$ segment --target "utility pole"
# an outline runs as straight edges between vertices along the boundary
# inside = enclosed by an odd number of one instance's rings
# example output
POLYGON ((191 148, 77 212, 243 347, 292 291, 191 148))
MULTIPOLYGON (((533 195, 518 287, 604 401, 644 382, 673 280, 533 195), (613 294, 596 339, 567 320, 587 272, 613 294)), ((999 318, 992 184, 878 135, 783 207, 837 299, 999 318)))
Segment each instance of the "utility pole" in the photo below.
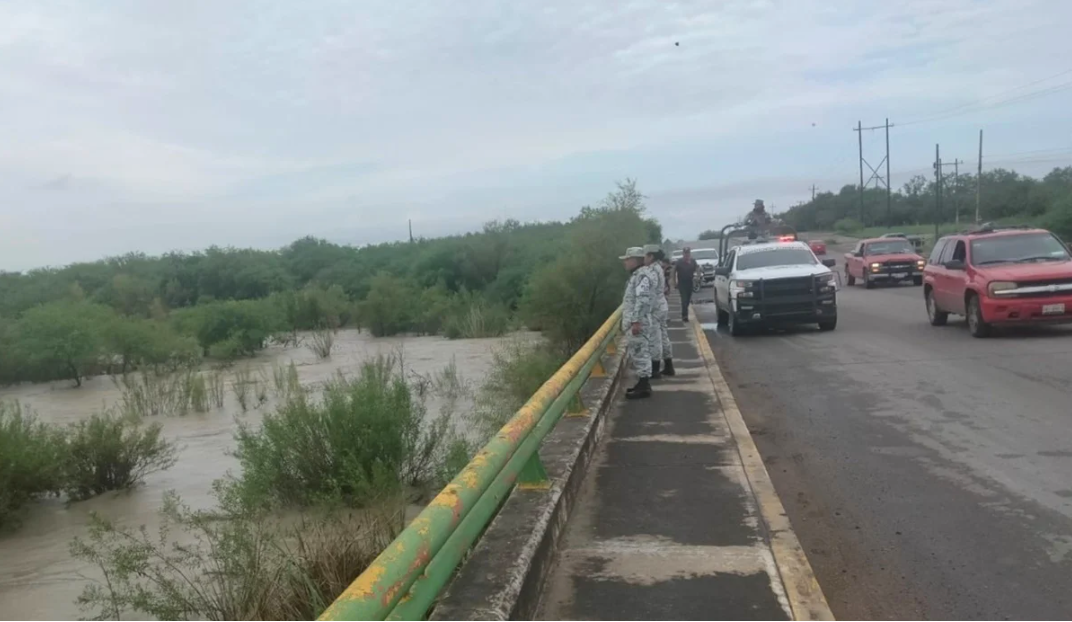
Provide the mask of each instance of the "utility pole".
POLYGON ((889 128, 894 127, 886 118, 884 125, 864 128, 859 120, 857 128, 852 129, 858 133, 858 141, 860 177, 859 206, 861 224, 867 224, 864 218, 864 190, 872 180, 876 180, 876 186, 883 185, 887 188, 887 225, 890 221, 892 200, 890 182, 889 133, 889 128), (876 166, 871 166, 863 156, 862 147, 862 131, 870 131, 884 129, 886 136, 886 155, 876 166), (865 182, 863 176, 863 168, 865 163, 872 173, 869 179, 865 182), (879 172, 885 162, 886 171, 884 176, 879 172))
POLYGON ((978 164, 976 184, 976 198, 975 221, 977 225, 980 221, 980 194, 982 165, 983 143, 983 130, 980 128, 979 137, 979 141, 978 164))
POLYGON ((892 203, 891 188, 890 163, 889 152, 889 121, 887 117, 885 123, 886 169, 887 206, 886 221, 886 225, 889 226, 892 224, 891 207, 892 203))
POLYGON ((953 199, 955 210, 955 222, 959 225, 959 164, 965 162, 955 158, 954 162, 942 164, 944 176, 944 167, 949 166, 954 166, 954 184, 953 199))
POLYGON ((813 201, 815 200, 816 190, 816 185, 812 183, 811 190, 811 200, 813 201))
POLYGON ((858 134, 858 146, 859 168, 860 179, 859 192, 859 219, 861 224, 865 226, 864 215, 864 193, 863 170, 863 165, 864 161, 862 151, 862 122, 858 120, 858 126, 856 130, 858 134))
POLYGON ((411 244, 414 242, 412 228, 412 219, 408 220, 409 234, 409 240, 411 244))
POLYGON ((934 236, 935 244, 939 238, 939 227, 941 210, 942 188, 942 163, 940 158, 939 145, 936 143, 936 156, 934 164, 935 178, 935 197, 934 236))

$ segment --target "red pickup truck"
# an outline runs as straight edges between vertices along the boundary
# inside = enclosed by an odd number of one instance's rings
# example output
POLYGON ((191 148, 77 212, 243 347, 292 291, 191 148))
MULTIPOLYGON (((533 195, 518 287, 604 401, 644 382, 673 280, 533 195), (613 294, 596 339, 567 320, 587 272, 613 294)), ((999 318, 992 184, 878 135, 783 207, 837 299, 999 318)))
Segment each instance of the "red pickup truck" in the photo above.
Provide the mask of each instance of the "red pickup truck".
POLYGON ((873 288, 877 282, 898 283, 911 280, 915 286, 923 285, 924 258, 916 253, 912 243, 906 239, 893 237, 861 240, 851 252, 845 254, 845 275, 847 285, 852 286, 858 279, 869 289, 873 288))
POLYGON ((1050 231, 1031 228, 997 228, 985 226, 974 232, 943 237, 936 243, 925 269, 924 295, 930 324, 937 326, 945 324, 950 313, 966 316, 970 332, 975 338, 990 335, 993 325, 1033 323, 1072 323, 1072 258, 1066 245, 1050 231))

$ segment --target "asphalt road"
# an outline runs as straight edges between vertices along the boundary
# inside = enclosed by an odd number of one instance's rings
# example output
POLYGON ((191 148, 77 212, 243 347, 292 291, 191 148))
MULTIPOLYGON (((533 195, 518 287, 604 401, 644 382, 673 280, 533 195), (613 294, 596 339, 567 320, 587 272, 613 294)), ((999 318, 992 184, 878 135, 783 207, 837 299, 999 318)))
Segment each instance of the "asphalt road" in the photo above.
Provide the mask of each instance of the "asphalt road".
MULTIPOLYGON (((1012 331, 989 340, 972 339, 961 319, 952 316, 948 327, 931 327, 927 321, 920 287, 866 289, 858 286, 839 293, 839 327, 832 333, 820 333, 812 327, 734 339, 722 330, 706 332, 832 608, 838 619, 1072 619, 1072 328, 1050 327, 1012 331)), ((695 309, 700 320, 714 327, 714 306, 702 303, 695 309)))

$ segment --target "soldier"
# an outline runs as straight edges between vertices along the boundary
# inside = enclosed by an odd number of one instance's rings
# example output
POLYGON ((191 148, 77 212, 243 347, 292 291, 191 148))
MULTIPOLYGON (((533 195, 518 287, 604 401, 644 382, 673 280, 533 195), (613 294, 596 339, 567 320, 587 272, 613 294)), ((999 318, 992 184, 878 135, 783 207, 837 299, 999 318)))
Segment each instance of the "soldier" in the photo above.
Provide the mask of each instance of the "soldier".
POLYGON ((646 398, 651 396, 650 378, 652 369, 648 345, 654 289, 650 271, 644 267, 645 250, 640 247, 630 247, 621 258, 630 275, 623 297, 622 328, 628 338, 628 349, 633 369, 638 379, 636 385, 626 391, 626 399, 646 398))
POLYGON ((655 299, 652 312, 652 329, 649 338, 649 352, 652 357, 652 379, 657 379, 664 373, 669 376, 676 375, 673 367, 671 349, 668 331, 668 304, 666 296, 668 292, 668 284, 662 261, 665 256, 659 245, 649 244, 644 247, 645 255, 645 264, 651 272, 652 277, 655 288, 655 299), (661 367, 665 361, 665 368, 661 367))

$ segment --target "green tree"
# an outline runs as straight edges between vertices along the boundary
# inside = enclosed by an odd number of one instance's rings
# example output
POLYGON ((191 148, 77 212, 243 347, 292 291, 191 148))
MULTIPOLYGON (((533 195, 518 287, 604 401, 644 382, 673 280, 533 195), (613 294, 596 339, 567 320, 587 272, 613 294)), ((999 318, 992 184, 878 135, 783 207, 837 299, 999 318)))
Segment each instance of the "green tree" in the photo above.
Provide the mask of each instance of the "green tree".
POLYGON ((414 320, 418 315, 417 303, 418 295, 415 286, 406 279, 397 277, 386 272, 379 272, 372 280, 368 295, 359 307, 362 325, 368 327, 375 336, 388 336, 411 330, 414 320))
POLYGON ((114 319, 114 313, 106 307, 83 302, 54 302, 30 309, 24 313, 16 328, 16 351, 21 359, 40 372, 45 379, 62 378, 73 380, 77 386, 81 386, 82 378, 99 365, 101 356, 104 352, 102 336, 103 329, 114 319))

